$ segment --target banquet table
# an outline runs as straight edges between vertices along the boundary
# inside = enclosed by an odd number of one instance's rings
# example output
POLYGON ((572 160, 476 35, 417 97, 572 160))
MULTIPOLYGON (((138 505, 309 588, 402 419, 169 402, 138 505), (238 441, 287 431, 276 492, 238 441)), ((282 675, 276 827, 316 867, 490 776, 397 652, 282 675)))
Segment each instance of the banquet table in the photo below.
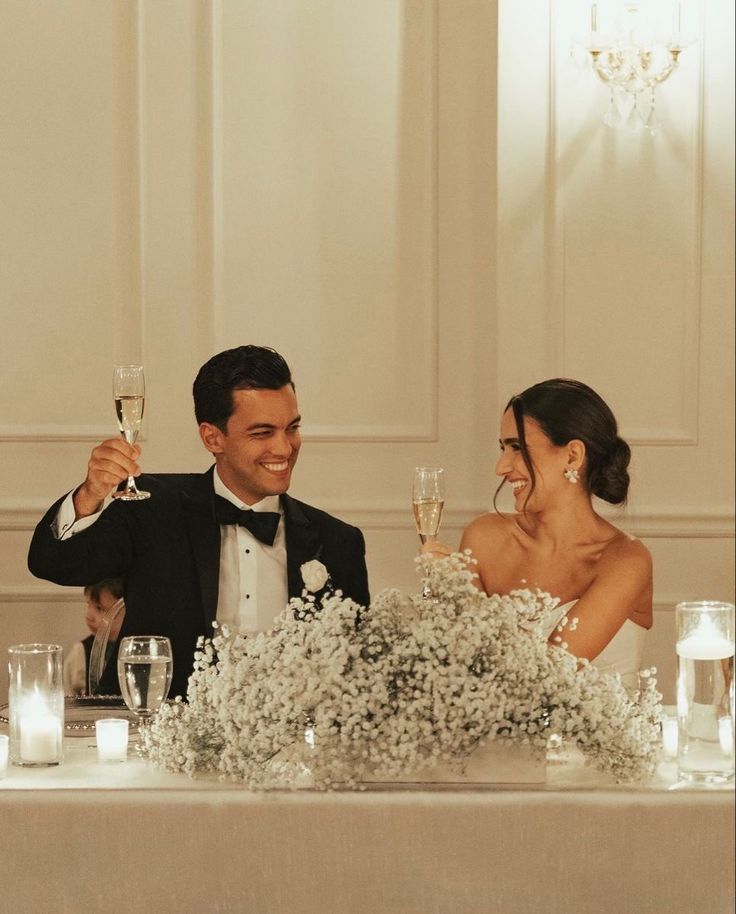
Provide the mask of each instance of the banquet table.
POLYGON ((29 769, 12 766, 0 781, 1 913, 110 912, 246 912, 254 914, 568 914, 575 912, 722 914, 734 910, 734 787, 694 788, 677 783, 674 762, 663 762, 648 785, 621 786, 569 753, 558 752, 549 757, 545 784, 483 788, 374 786, 364 791, 315 791, 253 792, 235 783, 161 772, 135 756, 122 763, 97 763, 93 737, 66 738, 64 763, 56 768, 29 769))

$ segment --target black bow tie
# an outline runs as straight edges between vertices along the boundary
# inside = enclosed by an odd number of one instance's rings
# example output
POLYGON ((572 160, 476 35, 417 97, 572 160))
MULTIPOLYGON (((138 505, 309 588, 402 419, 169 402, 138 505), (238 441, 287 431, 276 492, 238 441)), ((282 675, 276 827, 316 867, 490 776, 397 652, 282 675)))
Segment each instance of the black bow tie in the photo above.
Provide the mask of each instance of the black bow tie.
POLYGON ((281 515, 277 512, 258 512, 246 509, 240 509, 232 503, 219 495, 215 495, 215 512, 218 523, 222 525, 236 524, 245 527, 260 541, 269 546, 273 545, 281 515))

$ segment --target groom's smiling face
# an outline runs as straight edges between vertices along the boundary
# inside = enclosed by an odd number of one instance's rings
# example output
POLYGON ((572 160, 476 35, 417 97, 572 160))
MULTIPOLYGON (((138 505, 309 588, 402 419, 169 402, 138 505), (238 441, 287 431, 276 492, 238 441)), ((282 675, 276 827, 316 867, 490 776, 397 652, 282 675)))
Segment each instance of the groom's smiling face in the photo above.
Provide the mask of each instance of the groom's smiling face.
POLYGON ((295 392, 290 384, 277 390, 265 389, 233 390, 233 412, 229 418, 224 431, 208 423, 200 424, 200 435, 205 446, 215 457, 218 473, 227 487, 247 504, 252 504, 269 495, 283 494, 289 488, 292 470, 296 462, 301 444, 300 431, 300 418, 295 392))

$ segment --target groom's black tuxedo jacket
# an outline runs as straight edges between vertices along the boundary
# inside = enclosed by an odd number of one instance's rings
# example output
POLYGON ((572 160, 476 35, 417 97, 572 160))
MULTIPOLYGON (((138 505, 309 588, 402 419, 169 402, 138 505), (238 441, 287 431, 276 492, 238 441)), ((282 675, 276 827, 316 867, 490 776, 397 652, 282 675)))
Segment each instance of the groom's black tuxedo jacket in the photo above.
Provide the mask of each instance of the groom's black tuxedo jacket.
MULTIPOLYGON (((137 502, 113 501, 92 525, 67 540, 58 540, 51 529, 63 497, 52 506, 37 526, 30 545, 28 567, 34 575, 63 585, 86 586, 108 577, 123 576, 126 611, 120 637, 132 634, 167 634, 172 644, 174 665, 171 695, 185 695, 198 636, 211 636, 218 602, 220 547, 220 529, 214 513, 213 468, 203 474, 156 474, 139 476, 139 487, 152 492, 149 500, 137 502)), ((301 597, 303 585, 299 567, 308 560, 319 559, 330 574, 331 586, 361 605, 368 605, 369 599, 364 539, 361 531, 315 508, 282 494, 286 542, 289 597, 301 597)), ((110 663, 101 680, 100 693, 119 694, 116 671, 110 663)))

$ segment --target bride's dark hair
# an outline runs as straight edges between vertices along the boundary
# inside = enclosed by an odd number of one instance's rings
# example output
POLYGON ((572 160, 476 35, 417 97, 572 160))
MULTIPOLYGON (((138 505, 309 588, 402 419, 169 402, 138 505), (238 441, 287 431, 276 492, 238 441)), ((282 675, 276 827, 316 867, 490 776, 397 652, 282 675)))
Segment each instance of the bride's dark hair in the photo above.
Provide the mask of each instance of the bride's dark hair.
MULTIPOLYGON (((531 485, 524 504, 533 492, 536 482, 534 468, 527 448, 524 431, 524 418, 528 417, 536 422, 555 446, 563 446, 575 438, 585 443, 586 455, 580 481, 590 493, 612 504, 624 504, 627 498, 629 483, 628 467, 631 455, 630 447, 618 434, 617 422, 610 408, 596 392, 581 382, 569 379, 555 378, 536 384, 510 399, 504 411, 511 409, 515 418, 520 451, 530 476, 531 485)), ((494 507, 498 495, 506 480, 502 480, 494 496, 494 507)))

